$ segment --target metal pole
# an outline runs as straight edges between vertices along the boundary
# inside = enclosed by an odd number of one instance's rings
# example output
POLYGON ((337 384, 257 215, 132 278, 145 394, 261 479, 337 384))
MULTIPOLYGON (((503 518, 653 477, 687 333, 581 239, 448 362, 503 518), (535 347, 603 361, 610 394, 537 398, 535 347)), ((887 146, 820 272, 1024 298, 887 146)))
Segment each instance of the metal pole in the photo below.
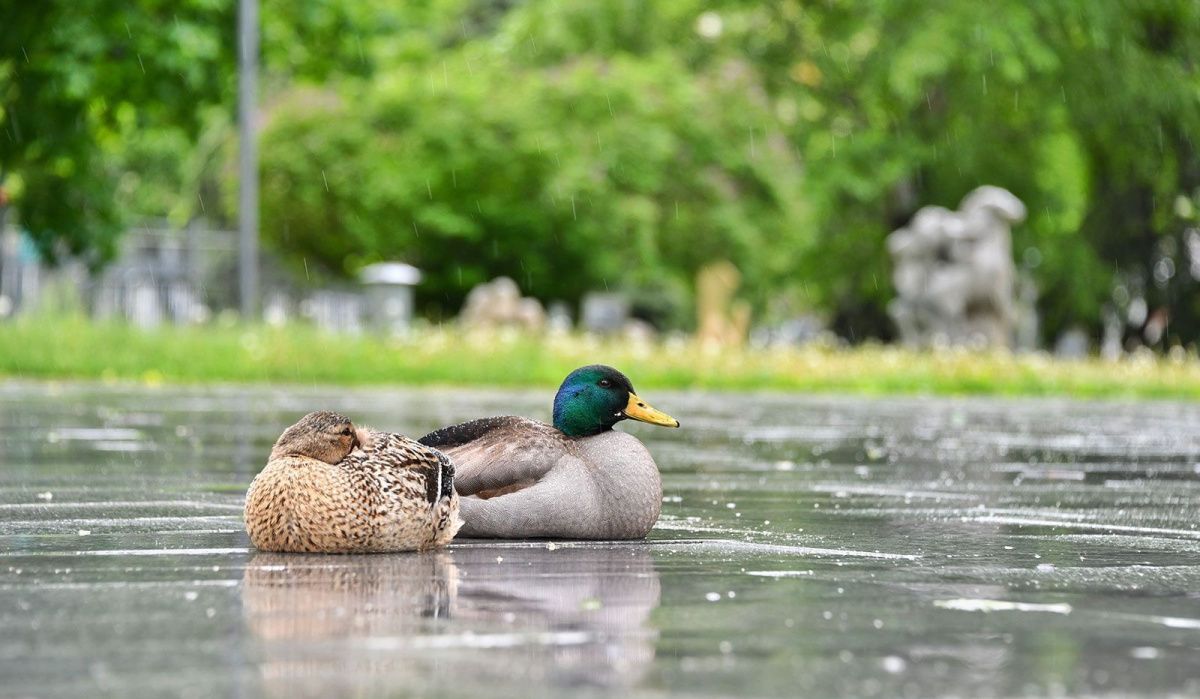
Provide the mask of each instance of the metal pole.
MULTIPOLYGON (((0 164, 0 299, 4 299, 7 295, 7 290, 15 284, 12 280, 15 270, 16 264, 9 261, 5 250, 6 242, 8 207, 8 196, 5 186, 7 172, 5 167, 0 164)), ((15 292, 8 300, 9 309, 4 309, 0 309, 0 319, 2 319, 5 310, 12 313, 16 305, 15 292)))
POLYGON ((259 289, 258 248, 258 180, 256 126, 255 121, 259 43, 258 22, 258 0, 239 0, 238 42, 239 48, 239 285, 240 310, 243 320, 250 321, 257 317, 259 289))

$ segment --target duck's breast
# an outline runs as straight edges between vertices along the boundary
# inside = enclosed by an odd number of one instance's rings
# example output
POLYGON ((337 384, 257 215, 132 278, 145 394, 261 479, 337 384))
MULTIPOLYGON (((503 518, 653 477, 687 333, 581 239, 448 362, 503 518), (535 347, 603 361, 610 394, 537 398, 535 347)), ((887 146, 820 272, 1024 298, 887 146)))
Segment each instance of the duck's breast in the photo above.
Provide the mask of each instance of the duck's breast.
POLYGON ((662 495, 661 477, 657 465, 647 448, 633 435, 617 431, 611 431, 577 441, 577 448, 581 459, 587 466, 610 530, 609 535, 613 538, 640 538, 646 536, 657 520, 661 511, 662 495))
POLYGON ((359 549, 369 540, 370 534, 363 511, 364 504, 357 498, 352 480, 344 470, 316 460, 302 457, 285 457, 272 460, 254 480, 248 492, 245 507, 245 521, 252 543, 261 550, 300 552, 335 552, 359 549))

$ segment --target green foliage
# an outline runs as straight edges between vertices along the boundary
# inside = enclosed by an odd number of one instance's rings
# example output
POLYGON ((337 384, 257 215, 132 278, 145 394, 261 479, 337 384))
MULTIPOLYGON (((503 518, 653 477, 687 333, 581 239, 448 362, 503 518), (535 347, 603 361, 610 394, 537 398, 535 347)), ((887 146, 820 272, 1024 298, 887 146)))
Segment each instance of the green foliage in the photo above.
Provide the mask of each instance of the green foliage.
POLYGON ((229 3, 216 0, 92 0, 84 3, 53 0, 33 3, 7 0, 0 7, 0 183, 11 188, 21 221, 46 257, 53 259, 61 252, 80 254, 96 264, 110 256, 124 219, 115 197, 119 175, 111 159, 127 143, 121 135, 144 129, 164 129, 177 136, 168 147, 178 155, 200 125, 197 105, 225 100, 232 53, 233 20, 229 3))
MULTIPOLYGON (((1165 214, 1177 195, 1199 186, 1196 148, 1186 134, 1200 132, 1195 65, 1200 22, 1194 3, 965 3, 932 5, 914 0, 810 3, 645 3, 618 1, 600 3, 450 3, 424 15, 447 47, 382 66, 375 79, 342 95, 347 107, 325 119, 283 115, 265 150, 301 151, 299 128, 314 132, 329 148, 308 151, 264 193, 277 209, 295 213, 271 235, 291 246, 303 211, 293 193, 314 187, 316 168, 345 172, 342 193, 323 193, 322 230, 344 232, 340 249, 312 255, 343 274, 376 257, 407 257, 431 273, 426 300, 451 311, 467 287, 498 273, 510 274, 536 296, 572 298, 597 285, 686 290, 697 267, 720 257, 732 258, 748 277, 747 296, 759 309, 813 307, 831 312, 839 332, 856 339, 890 333, 883 308, 892 294, 883 238, 923 204, 952 205, 982 182, 1008 187, 1029 205, 1030 220, 1015 231, 1015 252, 1042 289, 1041 311, 1051 334, 1074 322, 1096 326, 1115 282, 1134 275, 1145 290, 1160 238, 1182 225, 1165 214), (488 17, 458 35, 454 17, 488 17), (359 150, 342 148, 347 139, 358 139, 359 150)), ((1200 328, 1176 326, 1187 339, 1200 328)))
MULTIPOLYGON (((1176 195, 1200 188, 1200 156, 1192 135, 1200 132, 1200 79, 1194 57, 1200 54, 1200 6, 1188 0, 1098 3, 1078 2, 1025 3, 1015 0, 974 3, 931 4, 914 0, 883 0, 875 3, 833 2, 812 6, 794 1, 730 10, 726 22, 732 29, 722 40, 732 51, 760 55, 771 94, 797 116, 792 137, 809 165, 804 189, 825 234, 802 269, 819 290, 822 305, 839 311, 851 331, 856 317, 864 320, 869 333, 890 290, 877 281, 888 273, 881 239, 922 204, 952 205, 981 182, 1005 186, 1023 199, 1031 212, 1028 223, 1014 231, 1017 258, 1043 262, 1033 272, 1041 289, 1041 309, 1052 334, 1072 323, 1096 324, 1117 278, 1133 275, 1146 287, 1159 238, 1178 225, 1166 216, 1176 195)), ((1176 325, 1182 339, 1196 340, 1200 325, 1176 325)), ((1150 294, 1151 303, 1164 303, 1163 294, 1150 294)))
MULTIPOLYGON (((1029 220, 1014 231, 1016 258, 1037 281, 1047 336, 1076 323, 1098 329, 1102 314, 1140 294, 1173 316, 1171 341, 1200 338, 1196 280, 1187 273, 1197 218, 1176 203, 1200 198, 1200 75, 1200 5, 1191 0, 924 2, 920 0, 709 1, 322 0, 304 3, 263 2, 263 228, 268 244, 311 274, 346 277, 375 259, 405 259, 425 269, 421 306, 436 315, 452 313, 473 284, 503 273, 540 298, 574 300, 589 289, 621 288, 670 325, 686 324, 695 270, 716 259, 731 259, 745 274, 744 294, 763 320, 811 309, 829 315, 840 333, 855 340, 890 335, 884 307, 893 294, 883 239, 924 204, 955 206, 964 194, 984 182, 1009 188, 1028 204, 1029 220)), ((0 160, 23 220, 48 252, 59 242, 102 259, 124 214, 229 219, 230 171, 233 86, 233 0, 90 0, 87 13, 66 2, 0 3, 0 160)))
POLYGON ((342 96, 299 91, 277 107, 264 136, 264 235, 282 251, 293 252, 335 273, 349 273, 367 261, 404 258, 430 273, 421 289, 428 304, 453 313, 471 286, 501 274, 513 276, 525 290, 543 298, 577 300, 585 291, 604 287, 687 286, 698 267, 728 257, 754 274, 747 291, 762 300, 787 281, 775 251, 796 248, 803 233, 793 193, 801 178, 797 162, 776 130, 748 65, 733 65, 724 81, 692 76, 668 53, 646 60, 583 58, 550 71, 523 65, 482 48, 456 54, 440 65, 397 68, 342 96))
POLYGON ((261 38, 262 60, 271 82, 284 88, 291 81, 312 82, 371 76, 380 63, 428 56, 434 51, 441 36, 436 32, 425 31, 431 25, 446 26, 449 22, 438 22, 437 18, 448 9, 444 1, 422 0, 400 3, 390 0, 313 0, 298 2, 263 0, 261 4, 261 38))
MULTIPOLYGON (((180 227, 200 214, 218 222, 232 218, 220 209, 215 182, 221 178, 219 153, 233 141, 232 119, 236 104, 236 0, 133 0, 42 1, 0 0, 0 185, 9 188, 21 222, 49 261, 63 253, 80 255, 97 265, 112 256, 117 237, 131 220, 164 217, 180 227)), ((376 47, 388 45, 395 33, 420 26, 419 4, 398 13, 393 2, 324 0, 304 3, 262 2, 263 62, 272 84, 371 74, 376 47)))

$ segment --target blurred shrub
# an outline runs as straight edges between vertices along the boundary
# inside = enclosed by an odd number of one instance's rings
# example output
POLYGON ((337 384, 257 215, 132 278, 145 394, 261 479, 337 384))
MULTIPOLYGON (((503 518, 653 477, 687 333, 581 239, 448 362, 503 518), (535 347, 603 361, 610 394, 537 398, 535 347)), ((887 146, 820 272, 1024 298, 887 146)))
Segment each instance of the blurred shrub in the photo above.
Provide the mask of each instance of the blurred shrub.
MULTIPOLYGON (((1136 301, 1173 319, 1162 343, 1200 338, 1195 293, 1200 245, 1195 216, 1175 206, 1200 192, 1200 3, 1190 0, 924 2, 903 0, 744 3, 738 0, 602 0, 323 0, 311 3, 263 3, 262 22, 266 130, 263 135, 263 228, 268 242, 310 274, 348 275, 370 260, 403 258, 426 269, 422 306, 433 314, 453 313, 472 284, 506 273, 542 300, 575 300, 589 288, 630 290, 641 313, 667 325, 690 324, 694 272, 712 259, 731 259, 744 273, 743 295, 760 313, 821 312, 850 340, 890 335, 884 307, 892 294, 884 237, 924 204, 952 205, 982 182, 1005 186, 1028 204, 1029 220, 1014 231, 1015 257, 1037 281, 1047 337, 1075 323, 1098 329, 1106 307, 1121 311, 1136 301)), ((102 262, 130 214, 231 223, 232 208, 213 205, 216 184, 235 185, 217 154, 232 140, 234 0, 105 0, 81 15, 70 2, 15 3, 0 25, 0 149, 0 166, 20 219, 47 253, 62 249, 102 262)))
MULTIPOLYGON (((668 53, 645 59, 585 57, 551 69, 524 66, 484 47, 466 51, 435 67, 397 68, 340 96, 297 90, 275 105, 263 139, 263 234, 280 249, 304 258, 308 267, 343 275, 379 259, 405 259, 427 272, 420 296, 427 307, 452 314, 473 285, 502 274, 515 278, 525 291, 544 299, 578 300, 588 290, 611 288, 668 288, 690 283, 696 269, 712 259, 728 257, 747 272, 751 294, 760 299, 789 283, 778 252, 797 249, 807 234, 798 200, 799 164, 775 126, 751 67, 731 61, 719 76, 693 76, 668 53)), ((681 314, 663 308, 659 317, 679 322, 681 314)))
MULTIPOLYGON (((309 109, 295 90, 277 105, 265 140, 265 224, 270 240, 339 275, 377 258, 407 258, 430 273, 422 292, 426 308, 452 313, 469 286, 504 273, 542 299, 576 299, 589 288, 632 289, 650 315, 680 324, 686 303, 649 301, 655 289, 690 289, 696 269, 715 259, 731 259, 746 276, 745 295, 758 309, 824 310, 840 333, 854 340, 891 334, 883 309, 892 293, 883 239, 924 204, 952 205, 981 182, 1008 187, 1029 204, 1030 220, 1014 232, 1015 255, 1037 280, 1048 335, 1072 323, 1098 324, 1115 285, 1133 283, 1154 305, 1176 303, 1150 283, 1165 238, 1179 237, 1182 223, 1168 215, 1177 196, 1200 187, 1200 164, 1192 134, 1200 132, 1200 91, 1194 63, 1200 32, 1200 6, 1186 1, 1029 4, 1015 0, 947 5, 898 0, 869 3, 608 2, 584 3, 444 0, 410 10, 428 21, 428 41, 372 54, 379 72, 309 109)), ((1176 325, 1177 337, 1194 338, 1199 328, 1176 325)))

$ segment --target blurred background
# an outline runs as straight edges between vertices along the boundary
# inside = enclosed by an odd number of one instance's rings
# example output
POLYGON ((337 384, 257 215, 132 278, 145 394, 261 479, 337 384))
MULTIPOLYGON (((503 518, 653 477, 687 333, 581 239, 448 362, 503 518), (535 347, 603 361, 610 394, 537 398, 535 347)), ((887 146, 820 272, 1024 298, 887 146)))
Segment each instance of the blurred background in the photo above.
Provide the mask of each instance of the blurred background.
POLYGON ((469 0, 261 0, 247 31, 259 42, 249 123, 257 149, 257 214, 239 205, 238 0, 2 0, 0 33, 0 318, 69 312, 142 326, 209 323, 239 309, 239 232, 260 242, 247 312, 269 324, 308 323, 351 334, 380 321, 393 330, 452 321, 662 336, 699 334, 720 343, 891 342, 980 344, 1114 357, 1139 348, 1192 353, 1200 330, 1200 5, 1192 0, 931 3, 915 0, 797 2, 469 0), (1008 191, 985 190, 974 206, 963 198, 985 184, 1008 191), (974 224, 971 213, 1005 211, 974 224))
POLYGON ((634 696, 1141 696, 1200 697, 1200 0, 0 0, 0 692, 0 696, 634 696), (682 420, 683 430, 634 427, 663 473, 662 517, 646 545, 461 544, 431 557, 311 558, 287 564, 247 548, 242 495, 282 428, 312 409, 336 409, 363 423, 412 435, 486 415, 549 417, 552 391, 573 368, 599 362, 619 367, 650 402, 682 420), (1083 403, 1061 397, 1174 399, 1083 403))

